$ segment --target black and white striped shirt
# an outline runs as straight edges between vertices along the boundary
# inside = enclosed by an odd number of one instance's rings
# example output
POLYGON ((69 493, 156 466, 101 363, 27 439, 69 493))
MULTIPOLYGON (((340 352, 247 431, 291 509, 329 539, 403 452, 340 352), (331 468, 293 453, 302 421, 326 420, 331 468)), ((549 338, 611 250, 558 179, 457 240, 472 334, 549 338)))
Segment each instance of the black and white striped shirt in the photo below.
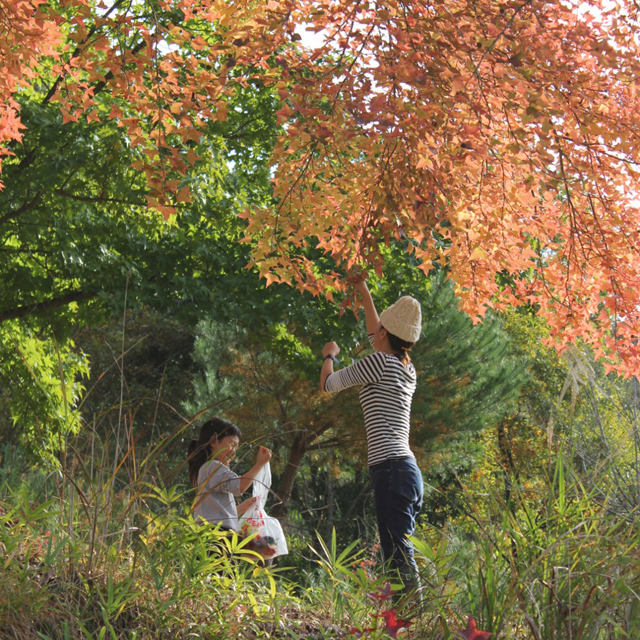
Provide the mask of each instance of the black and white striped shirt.
MULTIPOLYGON (((363 410, 368 449, 368 465, 371 466, 388 459, 407 457, 414 457, 409 444, 411 402, 416 386, 416 372, 412 363, 405 367, 395 355, 377 351, 353 364, 337 371, 328 376, 325 382, 325 391, 334 393, 353 386, 362 385, 359 395, 360 402, 363 410)), ((373 334, 368 339, 373 343, 373 334)))

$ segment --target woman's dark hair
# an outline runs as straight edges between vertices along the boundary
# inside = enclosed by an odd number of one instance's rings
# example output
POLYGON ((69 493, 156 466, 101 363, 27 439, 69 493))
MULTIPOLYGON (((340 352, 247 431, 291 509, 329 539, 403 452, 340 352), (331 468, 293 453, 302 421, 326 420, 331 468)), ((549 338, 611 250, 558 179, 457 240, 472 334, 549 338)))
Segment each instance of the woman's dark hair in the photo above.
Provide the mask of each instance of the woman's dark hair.
POLYGON ((201 426, 200 433, 198 440, 191 440, 189 444, 187 463, 189 476, 190 481, 193 487, 197 487, 198 475, 199 470, 208 460, 211 454, 211 440, 214 435, 218 440, 228 436, 236 436, 240 439, 242 437, 241 430, 234 424, 218 417, 214 417, 206 422, 201 426))
POLYGON ((411 362, 410 353, 411 348, 415 345, 415 342, 411 342, 405 341, 392 334, 387 331, 387 335, 389 343, 395 354, 400 360, 405 367, 411 362))

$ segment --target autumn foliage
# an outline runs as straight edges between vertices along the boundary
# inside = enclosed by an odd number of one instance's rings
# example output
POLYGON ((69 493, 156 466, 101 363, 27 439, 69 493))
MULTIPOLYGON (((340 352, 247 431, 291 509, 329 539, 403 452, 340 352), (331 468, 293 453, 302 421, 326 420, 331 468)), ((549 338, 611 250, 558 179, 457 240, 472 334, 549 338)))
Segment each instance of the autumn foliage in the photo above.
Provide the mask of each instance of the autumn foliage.
POLYGON ((199 159, 191 147, 205 135, 209 121, 226 120, 228 98, 240 87, 255 80, 269 83, 269 66, 266 61, 281 41, 280 30, 273 26, 279 17, 268 9, 213 1, 143 2, 86 2, 82 0, 45 4, 12 0, 1 0, 0 17, 6 16, 9 38, 0 41, 0 56, 11 72, 0 86, 8 103, 7 122, 1 121, 0 142, 20 139, 19 105, 13 97, 25 83, 20 75, 46 86, 41 101, 59 104, 65 123, 83 118, 91 122, 112 120, 127 131, 131 145, 143 151, 146 159, 136 166, 147 175, 149 206, 168 216, 175 211, 175 205, 189 200, 189 189, 181 184, 181 178, 199 159), (107 104, 100 101, 102 92, 111 95, 107 104), (241 65, 242 73, 234 72, 235 65, 241 65))
POLYGON ((206 134, 209 122, 226 119, 228 98, 248 83, 260 83, 276 90, 283 104, 278 114, 281 129, 274 151, 274 207, 244 212, 255 262, 268 282, 283 281, 322 295, 340 283, 344 273, 356 267, 380 271, 384 259, 380 247, 395 238, 406 243, 426 273, 438 264, 447 268, 467 312, 480 319, 488 309, 528 303, 548 320, 553 340, 563 343, 584 340, 600 355, 636 374, 640 363, 640 265, 638 260, 640 113, 637 79, 640 75, 639 6, 630 0, 618 2, 449 0, 445 1, 275 0, 241 3, 201 0, 149 3, 47 3, 1 0, 0 60, 7 71, 0 80, 0 142, 7 154, 20 139, 19 96, 27 85, 46 84, 41 100, 58 103, 66 120, 116 121, 147 158, 136 167, 147 176, 149 206, 168 216, 191 197, 182 177, 199 162, 192 143, 206 134), (318 250, 331 256, 335 269, 317 267, 318 250), (301 34, 315 32, 321 43, 313 46, 301 34), (104 91, 112 96, 107 109, 99 97, 104 91))
POLYGON ((0 75, 0 163, 7 150, 6 145, 11 142, 20 140, 22 126, 19 115, 19 105, 15 98, 15 94, 30 79, 35 79, 36 75, 33 70, 43 56, 57 56, 56 47, 61 41, 61 35, 55 23, 47 19, 40 0, 27 1, 23 0, 2 0, 0 4, 0 64, 2 65, 0 75))
POLYGON ((287 280, 293 275, 302 286, 312 286, 316 271, 301 250, 310 236, 345 269, 363 265, 380 266, 379 246, 394 236, 406 239, 427 273, 435 263, 447 265, 465 309, 474 316, 512 304, 531 304, 548 320, 553 336, 564 342, 585 339, 598 353, 617 351, 630 371, 638 371, 638 296, 640 277, 638 260, 640 108, 636 82, 640 69, 637 33, 638 6, 630 3, 460 1, 452 2, 304 2, 297 16, 311 15, 315 28, 329 34, 326 47, 306 55, 292 54, 285 72, 290 82, 282 92, 281 120, 286 129, 277 146, 276 207, 250 216, 249 233, 263 233, 256 255, 263 268, 287 280))

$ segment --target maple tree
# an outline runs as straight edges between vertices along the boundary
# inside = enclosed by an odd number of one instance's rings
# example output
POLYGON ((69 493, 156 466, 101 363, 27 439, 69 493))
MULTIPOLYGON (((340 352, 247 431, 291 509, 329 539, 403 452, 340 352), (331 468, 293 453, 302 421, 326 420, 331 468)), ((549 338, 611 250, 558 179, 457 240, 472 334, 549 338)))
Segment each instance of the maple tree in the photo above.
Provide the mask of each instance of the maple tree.
POLYGON ((298 3, 290 18, 326 35, 326 45, 304 53, 288 52, 283 67, 282 108, 278 114, 286 130, 276 146, 275 206, 248 213, 248 235, 260 238, 254 256, 268 280, 291 281, 319 293, 352 267, 381 270, 380 245, 396 237, 407 238, 425 273, 438 263, 446 265, 465 309, 477 320, 490 308, 503 309, 510 305, 530 304, 549 322, 551 339, 564 343, 585 340, 600 357, 620 358, 627 372, 637 372, 640 361, 639 271, 638 262, 640 111, 637 80, 639 74, 638 5, 632 2, 523 1, 386 2, 311 1, 298 3), (331 254, 340 269, 321 274, 304 249, 310 243, 331 254))
MULTIPOLYGON (((0 1, 0 56, 2 97, 12 117, 0 122, 0 154, 3 158, 0 195, 0 256, 1 286, 0 322, 17 319, 37 324, 42 316, 45 326, 53 321, 60 340, 72 323, 89 321, 105 310, 119 313, 124 305, 150 305, 196 316, 210 309, 213 296, 220 301, 214 310, 224 312, 220 293, 234 292, 238 298, 258 289, 255 275, 243 271, 249 249, 237 243, 239 224, 234 212, 249 202, 259 202, 267 184, 266 154, 272 146, 274 99, 269 88, 250 79, 260 68, 235 71, 233 62, 242 60, 242 34, 256 26, 242 26, 249 12, 235 11, 239 27, 224 26, 232 10, 223 3, 196 4, 140 2, 26 2, 0 1)), ((259 64, 260 51, 244 46, 259 64)))
POLYGON ((25 84, 25 79, 33 79, 35 75, 34 68, 42 56, 56 56, 56 46, 60 44, 61 35, 53 21, 47 20, 42 8, 44 0, 10 0, 0 2, 0 60, 2 64, 2 72, 0 76, 0 169, 3 155, 7 152, 8 143, 21 140, 21 131, 24 127, 20 120, 19 112, 20 108, 14 96, 18 89, 25 84))
MULTIPOLYGON (((268 66, 265 61, 286 33, 272 26, 279 17, 266 9, 205 0, 201 2, 87 2, 80 0, 60 3, 7 0, 2 5, 8 36, 0 41, 0 53, 9 73, 0 88, 7 103, 4 120, 0 122, 0 142, 21 140, 20 97, 27 87, 36 88, 41 94, 41 104, 54 103, 59 107, 65 123, 114 121, 128 135, 130 144, 142 154, 131 165, 145 174, 147 204, 168 216, 176 211, 175 205, 190 200, 190 188, 180 180, 199 159, 194 143, 200 142, 210 123, 227 120, 230 97, 256 79, 268 77, 268 66), (235 64, 242 65, 243 73, 234 72, 235 64), (104 93, 111 96, 106 104, 101 97, 104 93), (264 44, 256 47, 256 39, 264 44)), ((15 145, 6 144, 0 153, 13 154, 15 145)))
MULTIPOLYGON (((212 124, 229 118, 229 99, 245 86, 268 86, 279 92, 281 132, 273 154, 275 205, 247 209, 247 241, 254 243, 253 258, 268 282, 284 281, 317 294, 334 295, 344 273, 355 267, 382 270, 380 246, 396 237, 404 238, 426 273, 438 262, 447 267, 464 307, 477 321, 489 309, 528 303, 548 321, 552 339, 562 343, 584 340, 613 366, 635 374, 639 364, 638 163, 640 107, 636 83, 640 70, 637 3, 627 0, 609 4, 600 0, 439 1, 279 0, 240 4, 211 0, 46 3, 3 0, 1 13, 5 34, 0 40, 3 65, 0 153, 16 153, 23 130, 20 101, 25 92, 37 90, 41 104, 56 104, 66 123, 114 123, 136 151, 130 163, 141 174, 143 203, 170 218, 194 196, 186 175, 200 162, 197 147, 212 124), (300 29, 318 32, 325 43, 315 49, 301 42, 300 29), (335 267, 318 266, 317 252, 330 254, 335 267)), ((23 170, 35 161, 32 148, 19 161, 23 170)), ((27 201, 2 216, 16 216, 27 201)))

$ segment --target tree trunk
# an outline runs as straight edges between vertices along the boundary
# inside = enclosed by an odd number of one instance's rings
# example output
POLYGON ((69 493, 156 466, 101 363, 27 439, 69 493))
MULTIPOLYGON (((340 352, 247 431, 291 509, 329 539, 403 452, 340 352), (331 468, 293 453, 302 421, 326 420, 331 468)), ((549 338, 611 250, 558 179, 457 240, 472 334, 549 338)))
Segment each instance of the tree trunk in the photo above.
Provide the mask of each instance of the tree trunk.
POLYGON ((275 505, 272 511, 272 515, 279 519, 284 518, 287 512, 289 500, 292 492, 294 481, 303 457, 307 450, 308 446, 307 434, 304 432, 299 432, 295 436, 289 449, 289 454, 286 467, 280 483, 278 494, 280 502, 275 505))

